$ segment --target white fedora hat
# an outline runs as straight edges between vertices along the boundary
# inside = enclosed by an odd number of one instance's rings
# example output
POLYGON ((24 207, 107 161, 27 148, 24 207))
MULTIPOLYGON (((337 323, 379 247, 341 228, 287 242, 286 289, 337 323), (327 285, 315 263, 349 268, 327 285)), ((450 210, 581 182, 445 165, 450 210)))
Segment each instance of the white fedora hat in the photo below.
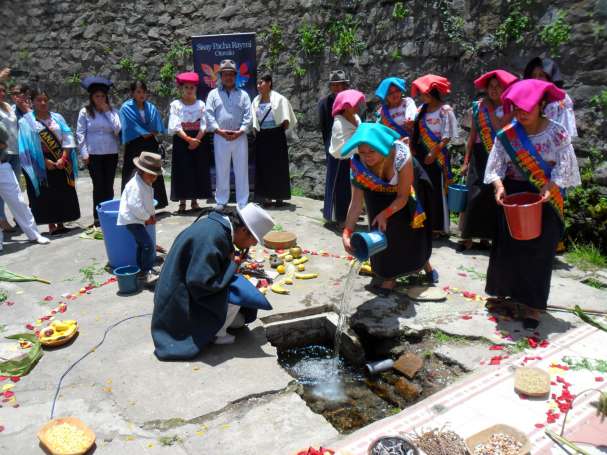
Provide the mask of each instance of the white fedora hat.
POLYGON ((273 227, 275 223, 268 213, 258 205, 253 203, 248 203, 243 209, 237 208, 237 212, 242 219, 248 229, 261 245, 263 242, 263 238, 273 227))

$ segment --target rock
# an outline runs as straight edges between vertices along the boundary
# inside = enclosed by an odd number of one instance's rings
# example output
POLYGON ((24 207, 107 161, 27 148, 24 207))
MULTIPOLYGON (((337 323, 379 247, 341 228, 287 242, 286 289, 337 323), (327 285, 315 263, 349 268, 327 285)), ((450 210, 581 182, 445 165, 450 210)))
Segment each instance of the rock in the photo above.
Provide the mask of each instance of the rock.
POLYGON ((413 401, 417 399, 421 395, 422 389, 419 385, 412 383, 405 378, 400 378, 394 385, 397 393, 408 401, 413 401))
POLYGON ((413 379, 418 372, 423 368, 424 362, 422 358, 411 352, 407 352, 400 356, 394 364, 393 368, 398 371, 404 375, 409 379, 413 379))
POLYGON ((159 34, 159 30, 156 28, 151 28, 148 32, 148 38, 153 39, 159 39, 160 35, 159 34))
POLYGON ((439 288, 435 287, 413 286, 415 287, 408 288, 406 292, 407 297, 417 301, 443 301, 447 299, 447 294, 439 288))
POLYGON ((603 162, 594 170, 592 179, 594 183, 595 183, 602 186, 607 186, 607 162, 603 162))

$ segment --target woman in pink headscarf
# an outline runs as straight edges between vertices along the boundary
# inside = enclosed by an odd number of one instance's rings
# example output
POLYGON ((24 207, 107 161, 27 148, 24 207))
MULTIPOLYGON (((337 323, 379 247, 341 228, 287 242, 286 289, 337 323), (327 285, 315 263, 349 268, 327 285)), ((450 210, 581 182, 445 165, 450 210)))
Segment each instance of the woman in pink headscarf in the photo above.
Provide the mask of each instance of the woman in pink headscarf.
POLYGON ((488 157, 493 145, 496 133, 512 120, 512 114, 504 116, 501 98, 503 91, 510 85, 517 80, 517 77, 504 70, 494 70, 483 75, 474 81, 475 88, 484 94, 481 98, 473 102, 470 114, 471 120, 471 128, 466 147, 466 152, 461 170, 462 175, 467 176, 468 198, 465 212, 460 214, 460 226, 462 241, 456 250, 460 252, 470 249, 473 245, 472 238, 480 238, 483 246, 487 247, 489 239, 493 238, 497 217, 497 206, 494 199, 491 186, 483 184, 483 178, 488 157))
POLYGON ((484 184, 492 184, 495 190, 495 200, 500 203, 506 194, 525 192, 540 193, 543 199, 541 235, 537 238, 523 241, 514 239, 510 234, 503 210, 499 210, 498 225, 491 252, 487 274, 486 293, 496 297, 497 304, 507 311, 512 311, 514 305, 522 304, 522 310, 519 314, 526 329, 533 330, 538 327, 541 314, 546 308, 549 295, 553 259, 556 253, 557 244, 564 230, 563 211, 563 193, 565 189, 581 184, 580 175, 571 139, 564 126, 541 115, 547 103, 562 100, 566 93, 549 82, 537 80, 523 80, 513 84, 502 95, 505 113, 514 111, 515 120, 498 132, 488 160, 484 180, 484 184))
POLYGON ((338 93, 333 104, 332 113, 334 118, 329 149, 329 154, 338 160, 336 176, 332 187, 329 192, 331 201, 324 201, 331 205, 331 219, 327 219, 328 222, 338 223, 338 230, 343 228, 351 198, 350 171, 350 160, 352 153, 342 156, 341 152, 344 145, 352 136, 361 122, 358 112, 360 107, 365 101, 365 95, 358 90, 349 89, 338 93))

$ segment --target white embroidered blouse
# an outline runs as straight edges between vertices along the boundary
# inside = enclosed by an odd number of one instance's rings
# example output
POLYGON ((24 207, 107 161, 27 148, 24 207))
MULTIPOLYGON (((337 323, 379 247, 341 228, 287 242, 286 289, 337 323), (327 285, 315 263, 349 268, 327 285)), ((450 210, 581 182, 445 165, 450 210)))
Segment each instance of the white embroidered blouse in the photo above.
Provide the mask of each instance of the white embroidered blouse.
POLYGON ((204 131, 206 130, 206 126, 205 103, 201 100, 197 100, 192 104, 184 104, 180 98, 170 103, 170 112, 168 126, 168 134, 173 135, 180 131, 195 131, 199 130, 204 131))
MULTIPOLYGON (((542 132, 528 136, 536 150, 551 168, 551 180, 562 189, 581 185, 581 180, 577 161, 570 137, 562 125, 550 120, 549 124, 542 132)), ((488 159, 484 179, 484 184, 490 184, 499 179, 510 178, 516 180, 527 180, 514 165, 500 140, 496 139, 488 159)), ((517 148, 521 144, 513 144, 517 148)))
POLYGON ((453 110, 451 106, 445 104, 435 111, 425 113, 425 119, 429 129, 442 140, 446 138, 452 139, 457 137, 459 133, 458 123, 453 110))
POLYGON ((567 131, 570 137, 578 137, 578 135, 574 110, 574 105, 572 100, 567 93, 563 100, 548 103, 545 108, 544 112, 547 118, 563 125, 567 131))

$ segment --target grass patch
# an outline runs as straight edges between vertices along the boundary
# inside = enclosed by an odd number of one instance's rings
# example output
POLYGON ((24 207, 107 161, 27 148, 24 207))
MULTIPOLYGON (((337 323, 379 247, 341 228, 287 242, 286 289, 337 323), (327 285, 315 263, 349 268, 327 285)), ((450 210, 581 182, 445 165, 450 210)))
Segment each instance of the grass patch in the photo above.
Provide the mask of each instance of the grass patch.
POLYGON ((301 197, 305 196, 305 194, 304 190, 300 187, 294 186, 293 188, 292 186, 291 195, 293 196, 297 196, 301 197))
POLYGON ((487 277, 486 273, 480 272, 475 269, 471 267, 466 267, 462 265, 460 265, 457 269, 465 272, 473 278, 484 281, 487 277))
POLYGON ((161 446, 171 446, 177 443, 178 443, 182 442, 182 438, 177 435, 172 435, 174 436, 163 436, 158 438, 158 442, 159 442, 161 446))
POLYGON ((603 255, 599 249, 592 244, 583 244, 583 245, 574 243, 565 255, 565 259, 569 262, 582 270, 586 271, 595 270, 603 268, 607 268, 607 256, 603 255))
POLYGON ((507 351, 511 354, 517 354, 522 352, 529 348, 530 348, 529 343, 527 338, 520 338, 513 344, 507 345, 506 347, 507 351))
POLYGON ((8 298, 8 292, 7 292, 4 290, 0 289, 0 303, 1 303, 5 302, 8 298))
POLYGON ((469 341, 463 336, 455 335, 448 334, 440 330, 437 330, 432 333, 432 339, 439 344, 464 344, 469 341))
POLYGON ((589 277, 589 278, 582 280, 582 283, 587 285, 596 289, 607 289, 607 285, 593 277, 589 277))

